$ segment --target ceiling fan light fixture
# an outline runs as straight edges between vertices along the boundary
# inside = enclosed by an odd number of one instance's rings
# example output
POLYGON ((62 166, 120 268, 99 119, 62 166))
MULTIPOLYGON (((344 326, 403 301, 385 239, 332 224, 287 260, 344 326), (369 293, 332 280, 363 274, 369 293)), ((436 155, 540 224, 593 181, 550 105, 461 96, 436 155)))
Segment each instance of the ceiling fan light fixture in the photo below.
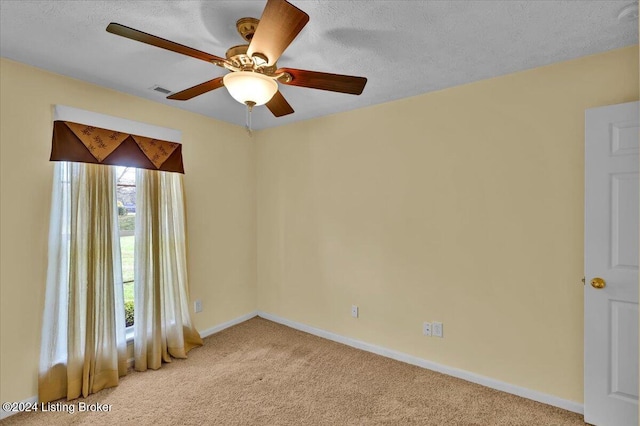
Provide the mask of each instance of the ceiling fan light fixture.
POLYGON ((286 0, 266 0, 266 4, 259 20, 255 18, 242 18, 235 23, 240 36, 249 44, 234 46, 228 49, 224 58, 113 22, 108 25, 106 29, 109 33, 197 59, 224 68, 231 72, 224 76, 220 76, 186 89, 170 94, 167 99, 185 101, 226 86, 231 96, 247 107, 247 123, 250 130, 250 115, 254 106, 263 105, 277 118, 294 113, 293 109, 278 89, 281 84, 355 95, 361 94, 367 82, 367 78, 289 68, 277 69, 277 62, 287 48, 309 21, 309 15, 286 0))
POLYGON ((278 90, 278 85, 276 81, 269 77, 259 73, 250 71, 238 71, 227 74, 223 77, 224 85, 234 99, 243 104, 265 105, 273 97, 278 90))

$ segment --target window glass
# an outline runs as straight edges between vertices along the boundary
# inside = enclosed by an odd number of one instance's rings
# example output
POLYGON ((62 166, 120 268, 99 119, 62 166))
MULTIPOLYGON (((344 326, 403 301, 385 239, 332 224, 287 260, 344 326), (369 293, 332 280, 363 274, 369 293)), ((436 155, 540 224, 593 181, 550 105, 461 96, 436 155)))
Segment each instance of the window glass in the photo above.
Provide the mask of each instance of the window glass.
POLYGON ((136 205, 136 189, 135 168, 131 167, 124 167, 116 166, 117 185, 116 189, 117 195, 118 214, 122 265, 126 326, 130 328, 133 324, 134 276, 135 223, 136 205))

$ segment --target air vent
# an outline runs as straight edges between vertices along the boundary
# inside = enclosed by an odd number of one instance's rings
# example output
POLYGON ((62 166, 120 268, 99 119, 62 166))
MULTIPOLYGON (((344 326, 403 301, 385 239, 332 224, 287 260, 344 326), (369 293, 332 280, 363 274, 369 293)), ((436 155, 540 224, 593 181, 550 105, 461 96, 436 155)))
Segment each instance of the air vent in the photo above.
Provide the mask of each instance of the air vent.
POLYGON ((155 85, 150 88, 150 89, 163 94, 170 94, 172 91, 157 85, 155 85))

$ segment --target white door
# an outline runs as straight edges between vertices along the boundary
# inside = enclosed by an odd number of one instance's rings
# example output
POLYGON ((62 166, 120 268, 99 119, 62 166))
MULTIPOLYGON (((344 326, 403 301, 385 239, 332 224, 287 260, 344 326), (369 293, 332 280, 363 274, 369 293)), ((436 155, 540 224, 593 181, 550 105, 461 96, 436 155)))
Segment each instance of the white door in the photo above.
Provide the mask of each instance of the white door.
POLYGON ((600 426, 638 426, 638 388, 639 378, 638 323, 639 203, 639 102, 588 109, 585 116, 585 267, 584 344, 585 358, 584 387, 585 421, 600 426))

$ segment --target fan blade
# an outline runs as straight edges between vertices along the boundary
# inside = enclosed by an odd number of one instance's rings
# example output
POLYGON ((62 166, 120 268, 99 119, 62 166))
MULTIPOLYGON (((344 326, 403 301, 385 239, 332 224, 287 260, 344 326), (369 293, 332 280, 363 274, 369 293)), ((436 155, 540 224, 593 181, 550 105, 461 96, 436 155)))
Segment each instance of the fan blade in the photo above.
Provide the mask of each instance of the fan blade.
POLYGON ((220 57, 192 48, 146 33, 117 23, 110 23, 106 29, 109 32, 123 37, 138 41, 178 53, 199 59, 208 62, 226 62, 226 60, 220 57))
POLYGON ((269 66, 273 66, 285 50, 307 23, 309 21, 309 17, 306 13, 284 0, 268 0, 254 35, 250 43, 247 53, 250 57, 257 53, 266 56, 269 66))
POLYGON ((219 88, 223 86, 223 77, 219 77, 184 90, 173 94, 167 97, 167 99, 178 100, 182 101, 187 100, 208 92, 219 88))
POLYGON ((359 77, 326 73, 288 68, 277 69, 276 73, 280 73, 285 72, 291 75, 292 79, 288 82, 281 80, 282 83, 290 85, 318 89, 357 95, 361 94, 367 82, 366 77, 359 77))
POLYGON ((270 110, 275 117, 279 117, 293 113, 294 111, 290 105, 283 96, 280 91, 277 91, 270 101, 266 103, 267 108, 270 110))

